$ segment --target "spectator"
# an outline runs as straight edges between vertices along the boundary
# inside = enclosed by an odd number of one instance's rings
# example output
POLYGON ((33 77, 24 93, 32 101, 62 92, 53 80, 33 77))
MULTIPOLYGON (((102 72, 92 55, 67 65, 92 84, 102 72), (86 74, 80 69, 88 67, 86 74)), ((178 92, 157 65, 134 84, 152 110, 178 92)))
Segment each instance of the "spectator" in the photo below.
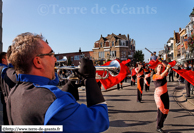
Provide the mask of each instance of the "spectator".
MULTIPOLYGON (((186 98, 189 98, 190 96, 190 83, 186 80, 185 79, 185 83, 186 93, 186 98)), ((186 61, 184 64, 184 69, 189 70, 191 70, 189 67, 188 63, 186 61)))
MULTIPOLYGON (((185 80, 184 79, 183 77, 179 75, 179 80, 178 78, 179 83, 182 83, 183 84, 185 80)), ((184 69, 183 65, 180 65, 180 69, 184 69)))
POLYGON ((150 60, 155 60, 155 62, 157 58, 156 53, 154 50, 152 57, 151 55, 150 60))
POLYGON ((174 82, 173 73, 173 71, 171 67, 169 70, 169 81, 170 83, 172 79, 172 82, 174 82))

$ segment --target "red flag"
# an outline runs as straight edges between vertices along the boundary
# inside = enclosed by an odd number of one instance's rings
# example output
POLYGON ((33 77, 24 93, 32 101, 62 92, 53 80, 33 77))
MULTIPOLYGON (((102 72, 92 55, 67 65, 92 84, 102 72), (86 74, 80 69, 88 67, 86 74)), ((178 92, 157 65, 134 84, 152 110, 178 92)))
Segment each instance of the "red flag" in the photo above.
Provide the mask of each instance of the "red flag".
POLYGON ((154 60, 150 60, 150 62, 148 64, 152 65, 153 64, 157 61, 154 60))
POLYGON ((124 61, 120 62, 124 64, 125 64, 125 65, 131 61, 129 58, 128 60, 124 61))
POLYGON ((174 59, 174 61, 167 63, 171 65, 171 67, 175 66, 176 65, 176 61, 174 59))
MULTIPOLYGON (((154 69, 159 65, 157 64, 163 64, 157 60, 155 61, 151 61, 148 63, 152 65, 149 66, 149 68, 154 69)), ((176 65, 176 61, 174 59, 174 61, 167 63, 171 65, 171 67, 172 67, 176 65)))
POLYGON ((152 60, 148 63, 150 64, 149 68, 154 69, 155 69, 156 66, 157 68, 158 64, 162 64, 157 60, 155 61, 153 60, 152 60))
MULTIPOLYGON (((128 67, 124 64, 125 63, 128 61, 123 61, 125 62, 123 63, 119 63, 120 65, 120 71, 118 75, 113 77, 113 75, 112 77, 109 73, 108 75, 110 76, 106 79, 100 79, 101 84, 103 85, 105 89, 107 89, 121 82, 130 72, 128 67)), ((103 75, 103 71, 96 71, 98 74, 102 76, 103 75)), ((101 66, 109 65, 111 61, 108 62, 101 66)), ((106 76, 106 71, 105 74, 106 76)))
POLYGON ((136 75, 136 73, 135 69, 132 69, 132 76, 136 75))
POLYGON ((194 79, 193 81, 194 77, 194 71, 183 69, 179 70, 175 69, 172 69, 176 72, 186 80, 193 85, 194 85, 194 79))

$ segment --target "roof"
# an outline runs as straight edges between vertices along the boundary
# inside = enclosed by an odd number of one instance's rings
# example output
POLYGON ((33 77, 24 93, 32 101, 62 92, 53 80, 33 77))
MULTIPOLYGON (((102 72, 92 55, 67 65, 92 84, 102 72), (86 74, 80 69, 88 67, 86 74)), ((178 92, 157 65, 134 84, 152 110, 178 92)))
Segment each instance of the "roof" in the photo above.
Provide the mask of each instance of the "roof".
POLYGON ((194 7, 193 10, 190 15, 190 16, 194 16, 194 7))
POLYGON ((176 41, 177 42, 175 43, 180 42, 180 34, 175 32, 176 41))
POLYGON ((116 35, 113 33, 112 34, 108 34, 107 37, 104 37, 100 36, 102 37, 97 41, 95 42, 99 42, 101 38, 104 40, 105 41, 110 40, 113 36, 117 41, 117 39, 121 39, 128 40, 126 36, 127 35, 120 35, 122 34, 116 35))
POLYGON ((172 38, 171 36, 167 42, 168 43, 170 43, 170 40, 174 40, 173 36, 172 38))

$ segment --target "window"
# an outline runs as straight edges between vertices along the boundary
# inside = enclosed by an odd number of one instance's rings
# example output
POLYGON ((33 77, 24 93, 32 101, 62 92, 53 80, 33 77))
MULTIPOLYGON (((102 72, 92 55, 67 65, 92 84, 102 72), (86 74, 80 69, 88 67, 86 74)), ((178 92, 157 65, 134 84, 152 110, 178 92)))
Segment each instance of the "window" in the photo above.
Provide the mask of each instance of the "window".
POLYGON ((79 56, 80 59, 86 56, 84 55, 86 54, 81 53, 83 54, 79 55, 80 57, 79 56))
POLYGON ((103 47, 102 44, 102 42, 100 46, 103 47))
POLYGON ((123 57, 126 57, 126 52, 123 52, 123 57))
POLYGON ((126 52, 124 51, 122 52, 121 53, 121 57, 124 58, 126 57, 126 52))
POLYGON ((110 42, 107 42, 107 47, 111 46, 110 45, 110 42))
POLYGON ((56 59, 59 60, 59 56, 56 56, 56 59))
POLYGON ((185 37, 181 36, 180 41, 180 43, 183 43, 184 38, 185 37))
POLYGON ((111 58, 116 57, 116 51, 110 51, 110 56, 111 58))
POLYGON ((71 61, 73 61, 74 57, 71 57, 71 61))
POLYGON ((80 56, 79 55, 75 55, 74 58, 74 60, 80 60, 80 56))
POLYGON ((114 41, 112 41, 112 46, 114 46, 114 41))
POLYGON ((102 58, 100 59, 104 58, 104 52, 99 52, 99 58, 102 58))

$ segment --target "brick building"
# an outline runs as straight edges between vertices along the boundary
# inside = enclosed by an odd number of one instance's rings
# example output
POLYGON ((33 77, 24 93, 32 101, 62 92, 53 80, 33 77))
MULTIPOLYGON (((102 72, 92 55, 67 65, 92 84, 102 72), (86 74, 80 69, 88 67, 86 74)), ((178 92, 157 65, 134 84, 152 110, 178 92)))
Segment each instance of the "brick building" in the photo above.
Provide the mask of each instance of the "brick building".
POLYGON ((120 35, 122 34, 116 35, 112 33, 113 34, 108 34, 107 37, 104 37, 101 35, 100 39, 94 43, 93 52, 93 60, 97 61, 101 61, 101 64, 105 63, 107 60, 120 59, 122 62, 122 60, 126 60, 132 58, 135 51, 135 40, 130 38, 129 39, 129 33, 126 38, 126 35, 120 35))
POLYGON ((66 53, 56 54, 55 53, 55 58, 56 56, 57 60, 63 59, 63 58, 65 55, 71 65, 73 65, 78 66, 81 58, 83 57, 87 57, 91 59, 92 59, 93 55, 93 51, 81 51, 81 47, 79 50, 79 52, 66 53))

